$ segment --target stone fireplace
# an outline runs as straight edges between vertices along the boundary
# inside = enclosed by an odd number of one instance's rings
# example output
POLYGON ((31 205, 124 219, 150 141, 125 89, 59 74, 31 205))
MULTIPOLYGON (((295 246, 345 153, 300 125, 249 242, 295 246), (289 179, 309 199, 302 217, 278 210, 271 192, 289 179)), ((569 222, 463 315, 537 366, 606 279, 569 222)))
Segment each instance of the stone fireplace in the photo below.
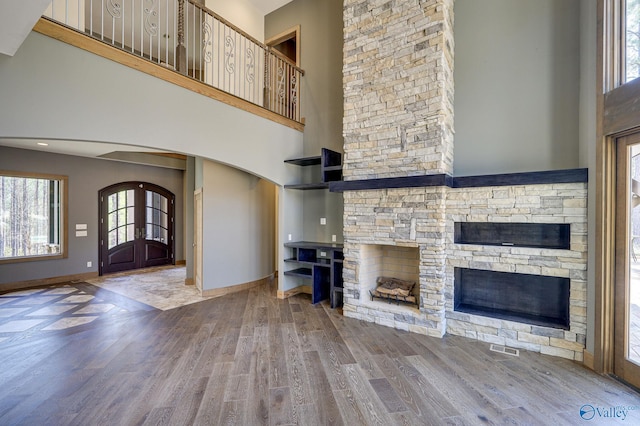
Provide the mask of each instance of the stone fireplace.
MULTIPOLYGON (((331 183, 330 190, 344 193, 344 315, 408 331, 439 337, 449 333, 507 346, 521 348, 582 361, 586 330, 586 170, 574 170, 458 178, 453 178, 453 0, 380 1, 344 0, 344 182, 331 183), (526 320, 526 316, 490 316, 485 312, 456 309, 456 271, 469 270, 474 279, 488 275, 481 271, 498 272, 508 291, 517 291, 518 285, 508 285, 511 278, 515 284, 523 276, 552 278, 543 290, 565 299, 568 325, 526 320), (462 223, 564 224, 566 246, 539 246, 509 242, 493 243, 456 241, 455 230, 462 223), (371 300, 369 293, 378 275, 415 280, 419 307, 371 300), (554 281, 566 284, 564 289, 554 290, 554 281)), ((523 304, 537 293, 527 290, 523 304)), ((511 305, 507 310, 520 311, 511 305)))

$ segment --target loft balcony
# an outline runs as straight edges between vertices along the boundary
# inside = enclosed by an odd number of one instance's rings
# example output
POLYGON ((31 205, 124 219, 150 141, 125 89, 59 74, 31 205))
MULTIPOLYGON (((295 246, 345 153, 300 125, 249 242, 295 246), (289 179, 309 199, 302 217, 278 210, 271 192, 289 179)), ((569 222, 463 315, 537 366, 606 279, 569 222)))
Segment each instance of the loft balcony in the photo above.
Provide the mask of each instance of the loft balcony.
POLYGON ((297 129, 302 131, 304 122, 300 114, 300 84, 304 71, 275 49, 267 46, 205 7, 192 0, 53 0, 35 29, 37 31, 181 85, 219 100, 297 129), (112 48, 154 64, 151 68, 138 66, 130 61, 116 59, 123 56, 113 52, 112 48), (79 33, 110 48, 96 48, 78 39, 79 33))

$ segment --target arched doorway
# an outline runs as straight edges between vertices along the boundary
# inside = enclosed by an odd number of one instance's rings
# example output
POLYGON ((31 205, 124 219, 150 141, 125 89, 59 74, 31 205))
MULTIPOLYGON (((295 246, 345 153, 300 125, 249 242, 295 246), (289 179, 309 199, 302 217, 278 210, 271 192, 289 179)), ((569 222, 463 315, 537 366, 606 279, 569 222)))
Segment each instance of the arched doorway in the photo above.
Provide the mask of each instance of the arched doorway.
POLYGON ((174 207, 175 197, 173 193, 159 186, 143 182, 124 182, 102 189, 99 193, 100 230, 99 234, 100 274, 164 265, 174 263, 174 207))

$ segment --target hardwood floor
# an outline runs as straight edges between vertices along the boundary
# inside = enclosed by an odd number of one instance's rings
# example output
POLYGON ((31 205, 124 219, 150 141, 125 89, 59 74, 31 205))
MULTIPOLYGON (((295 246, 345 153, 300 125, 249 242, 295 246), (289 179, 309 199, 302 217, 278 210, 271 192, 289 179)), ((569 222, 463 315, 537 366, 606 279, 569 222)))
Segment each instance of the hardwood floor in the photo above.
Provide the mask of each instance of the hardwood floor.
POLYGON ((274 287, 265 286, 169 310, 139 311, 52 333, 43 331, 30 334, 28 339, 0 342, 0 425, 136 425, 140 424, 197 425, 237 424, 241 425, 318 424, 372 425, 415 424, 574 424, 582 422, 581 411, 595 423, 622 421, 622 417, 611 419, 604 414, 625 414, 624 424, 640 423, 640 395, 610 378, 599 376, 571 361, 521 351, 519 358, 489 351, 489 345, 459 337, 431 338, 345 318, 325 304, 311 306, 309 296, 298 295, 286 300, 276 300, 274 287))

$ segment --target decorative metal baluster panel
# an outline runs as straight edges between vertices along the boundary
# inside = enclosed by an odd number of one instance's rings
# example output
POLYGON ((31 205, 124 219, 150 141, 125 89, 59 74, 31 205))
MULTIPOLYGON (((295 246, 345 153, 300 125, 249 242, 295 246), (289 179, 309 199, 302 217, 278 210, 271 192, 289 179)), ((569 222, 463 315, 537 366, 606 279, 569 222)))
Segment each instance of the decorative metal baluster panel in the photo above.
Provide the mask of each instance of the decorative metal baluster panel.
POLYGON ((274 53, 266 46, 229 23, 194 0, 53 0, 43 15, 113 46, 181 73, 287 117, 299 120, 301 70, 274 53))

